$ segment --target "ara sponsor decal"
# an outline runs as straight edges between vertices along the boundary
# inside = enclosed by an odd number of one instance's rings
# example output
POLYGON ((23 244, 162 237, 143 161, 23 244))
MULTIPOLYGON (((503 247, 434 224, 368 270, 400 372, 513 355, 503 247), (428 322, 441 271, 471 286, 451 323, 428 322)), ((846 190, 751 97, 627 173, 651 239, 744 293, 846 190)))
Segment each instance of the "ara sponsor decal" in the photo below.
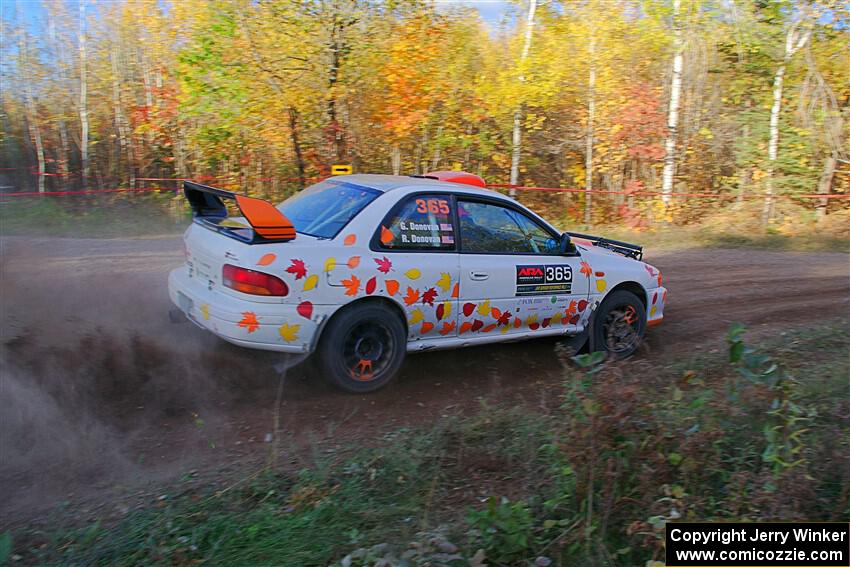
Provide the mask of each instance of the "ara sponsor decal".
POLYGON ((568 265, 516 265, 516 296, 569 294, 571 290, 572 276, 572 268, 568 265))

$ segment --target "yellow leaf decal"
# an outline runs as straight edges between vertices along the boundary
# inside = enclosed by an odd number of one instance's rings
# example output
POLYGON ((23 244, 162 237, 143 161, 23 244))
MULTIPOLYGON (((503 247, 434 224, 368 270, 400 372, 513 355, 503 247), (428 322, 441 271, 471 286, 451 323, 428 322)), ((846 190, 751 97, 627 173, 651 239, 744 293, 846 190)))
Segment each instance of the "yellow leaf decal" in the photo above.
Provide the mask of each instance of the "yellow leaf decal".
POLYGON ((440 277, 436 284, 443 292, 447 292, 451 285, 451 277, 449 273, 442 272, 440 277))
POLYGON ((332 257, 331 257, 327 259, 326 260, 324 264, 324 270, 325 272, 329 272, 333 270, 336 266, 336 259, 332 257))
POLYGON ((448 318, 452 311, 452 303, 448 301, 446 301, 442 303, 444 307, 443 318, 448 318))
POLYGON ((424 320, 424 315, 421 309, 416 308, 411 312, 410 321, 410 325, 413 325, 424 320))
POLYGON ((556 323, 560 321, 562 318, 562 313, 559 309, 551 318, 552 323, 556 323))
POLYGON ((300 329, 300 325, 296 324, 292 325, 285 323, 279 327, 278 331, 283 340, 289 343, 298 339, 297 335, 300 329))
POLYGON ((313 289, 317 286, 319 279, 317 274, 313 274, 306 279, 304 283, 303 291, 309 291, 313 289))
POLYGON ((477 308, 477 312, 482 316, 486 317, 490 315, 491 311, 490 300, 486 300, 479 304, 477 308))
POLYGON ((266 266, 274 262, 277 256, 273 253, 267 253, 261 257, 257 263, 257 265, 262 266, 266 266))
POLYGON ((607 283, 605 279, 597 279, 596 282, 596 287, 598 291, 599 292, 603 292, 605 291, 607 287, 607 283))
POLYGON ((207 304, 202 304, 200 307, 200 311, 202 315, 204 320, 209 320, 210 317, 209 312, 209 305, 207 304))
POLYGON ((657 311, 657 307, 653 305, 651 308, 650 312, 650 316, 652 317, 655 316, 655 315, 657 311))
POLYGON ((420 278, 421 276, 421 272, 418 268, 413 268, 405 272, 405 276, 410 279, 412 280, 416 280, 420 278))
POLYGON ((535 314, 528 317, 525 322, 527 326, 531 327, 530 326, 536 323, 538 318, 536 314, 535 314))

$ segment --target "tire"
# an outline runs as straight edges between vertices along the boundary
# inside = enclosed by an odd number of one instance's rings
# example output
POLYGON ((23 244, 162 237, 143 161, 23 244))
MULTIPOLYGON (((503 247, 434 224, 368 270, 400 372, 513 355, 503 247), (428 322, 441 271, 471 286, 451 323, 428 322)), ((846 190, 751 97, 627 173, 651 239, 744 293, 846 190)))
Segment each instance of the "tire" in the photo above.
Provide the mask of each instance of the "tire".
POLYGON ((594 350, 608 352, 611 357, 620 360, 631 356, 639 347, 645 335, 647 325, 646 318, 646 308, 644 304, 634 293, 624 290, 617 290, 607 296, 596 311, 593 327, 594 350))
POLYGON ((327 381, 339 388, 351 393, 366 393, 378 390, 394 378, 400 368, 406 353, 406 328, 396 313, 386 306, 376 304, 353 305, 336 314, 329 322, 320 339, 317 361, 318 369, 327 381))

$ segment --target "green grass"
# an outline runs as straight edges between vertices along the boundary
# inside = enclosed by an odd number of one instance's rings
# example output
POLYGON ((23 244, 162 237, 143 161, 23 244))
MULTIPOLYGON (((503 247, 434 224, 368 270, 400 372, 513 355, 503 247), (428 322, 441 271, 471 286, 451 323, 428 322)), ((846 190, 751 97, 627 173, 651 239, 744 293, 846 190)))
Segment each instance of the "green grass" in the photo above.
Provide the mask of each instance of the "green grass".
POLYGON ((55 523, 44 530, 22 530, 13 534, 14 552, 41 564, 132 565, 162 564, 273 565, 329 565, 357 548, 363 557, 352 565, 373 564, 378 557, 398 557, 408 548, 440 565, 428 551, 437 529, 458 546, 461 566, 480 549, 496 564, 522 565, 542 554, 570 565, 634 565, 662 557, 663 524, 674 508, 684 518, 696 520, 841 519, 850 513, 842 487, 850 481, 850 426, 845 417, 850 398, 850 323, 841 321, 776 336, 742 362, 730 363, 727 352, 702 356, 661 368, 648 368, 638 363, 565 371, 563 397, 546 407, 482 406, 477 413, 445 419, 434 426, 393 431, 361 448, 353 447, 349 457, 319 459, 310 469, 292 473, 266 471, 225 489, 196 489, 190 484, 171 486, 167 499, 134 511, 112 525, 94 523, 79 529, 55 523), (779 465, 765 455, 799 455, 802 462, 779 465), (800 435, 768 438, 765 431, 779 427, 800 435), (775 362, 783 378, 772 385, 769 370, 775 362), (485 504, 477 497, 482 494, 492 497, 485 504))

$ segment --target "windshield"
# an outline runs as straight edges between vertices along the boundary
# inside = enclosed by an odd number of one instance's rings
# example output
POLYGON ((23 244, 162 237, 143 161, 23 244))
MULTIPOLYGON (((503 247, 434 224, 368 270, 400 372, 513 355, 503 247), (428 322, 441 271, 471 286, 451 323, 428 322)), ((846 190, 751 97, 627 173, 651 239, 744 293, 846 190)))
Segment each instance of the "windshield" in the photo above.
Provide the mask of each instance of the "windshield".
POLYGON ((334 238, 344 226, 381 193, 379 191, 342 181, 325 180, 308 188, 286 200, 277 207, 293 224, 297 232, 321 238, 334 238))

